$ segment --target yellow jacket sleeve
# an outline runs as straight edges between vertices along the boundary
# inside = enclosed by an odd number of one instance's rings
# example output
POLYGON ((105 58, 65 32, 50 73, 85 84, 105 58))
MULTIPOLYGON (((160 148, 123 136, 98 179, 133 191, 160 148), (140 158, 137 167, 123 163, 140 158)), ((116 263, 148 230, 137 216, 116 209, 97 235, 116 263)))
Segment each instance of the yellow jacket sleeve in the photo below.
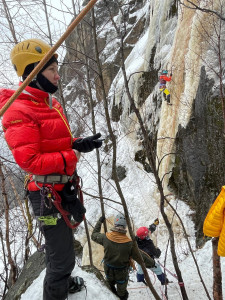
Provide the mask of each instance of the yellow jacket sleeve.
POLYGON ((218 255, 223 256, 225 256, 225 225, 224 220, 225 214, 224 216, 225 210, 225 186, 223 186, 220 193, 211 207, 205 219, 203 227, 203 232, 206 236, 215 237, 219 237, 218 250, 218 255))

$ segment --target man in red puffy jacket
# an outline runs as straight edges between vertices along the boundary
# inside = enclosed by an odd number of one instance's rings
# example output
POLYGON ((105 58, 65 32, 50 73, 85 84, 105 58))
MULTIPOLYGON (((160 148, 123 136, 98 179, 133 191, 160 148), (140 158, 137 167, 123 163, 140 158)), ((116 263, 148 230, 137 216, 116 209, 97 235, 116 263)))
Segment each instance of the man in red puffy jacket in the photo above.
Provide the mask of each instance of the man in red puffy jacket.
MULTIPOLYGON (((41 229, 45 237, 46 265, 46 275, 44 280, 43 295, 43 300, 63 300, 67 298, 68 290, 75 293, 77 282, 70 276, 75 264, 75 255, 74 251, 72 229, 68 227, 61 213, 53 204, 46 194, 46 185, 51 187, 57 197, 61 197, 63 208, 69 211, 78 223, 83 220, 85 209, 74 192, 73 181, 76 165, 79 160, 80 152, 89 152, 102 145, 102 140, 99 140, 101 133, 85 138, 73 138, 68 122, 58 101, 51 95, 57 91, 59 78, 57 56, 56 52, 42 69, 8 109, 3 116, 2 123, 6 141, 18 165, 29 174, 30 178, 28 185, 28 197, 31 202, 35 216, 40 220, 41 229)), ((29 39, 17 44, 11 51, 11 60, 18 76, 22 76, 22 80, 25 80, 35 67, 50 49, 49 45, 39 39, 29 39)), ((4 105, 16 90, 0 89, 0 108, 4 105)))

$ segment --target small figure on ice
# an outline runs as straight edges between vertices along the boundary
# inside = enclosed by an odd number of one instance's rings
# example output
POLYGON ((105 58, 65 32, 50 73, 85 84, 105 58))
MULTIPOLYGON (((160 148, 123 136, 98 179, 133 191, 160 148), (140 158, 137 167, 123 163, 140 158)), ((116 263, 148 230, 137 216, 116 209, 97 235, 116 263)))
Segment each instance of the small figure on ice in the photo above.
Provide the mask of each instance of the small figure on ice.
POLYGON ((172 77, 172 72, 168 78, 167 74, 168 76, 168 72, 167 70, 163 70, 159 78, 160 83, 159 88, 160 91, 162 91, 166 99, 167 103, 167 104, 172 105, 170 102, 170 93, 168 89, 166 87, 166 82, 169 81, 167 82, 171 81, 172 77))

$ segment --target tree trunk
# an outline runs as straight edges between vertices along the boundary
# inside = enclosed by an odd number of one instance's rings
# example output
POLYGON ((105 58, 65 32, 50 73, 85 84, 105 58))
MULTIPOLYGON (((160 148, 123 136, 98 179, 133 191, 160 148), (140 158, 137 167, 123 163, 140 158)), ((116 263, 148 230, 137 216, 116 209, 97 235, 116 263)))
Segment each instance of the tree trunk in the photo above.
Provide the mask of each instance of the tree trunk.
MULTIPOLYGON (((85 57, 86 67, 87 83, 88 87, 89 97, 91 110, 92 122, 93 134, 96 134, 95 115, 94 110, 94 101, 92 95, 91 82, 89 70, 89 61, 87 57, 88 56, 85 57)), ((98 185, 100 201, 101 209, 102 216, 105 216, 104 202, 103 199, 102 180, 102 176, 101 163, 99 149, 96 149, 97 164, 98 170, 97 174, 98 176, 98 185)), ((107 230, 106 219, 103 223, 104 231, 106 234, 107 230)))
POLYGON ((16 35, 14 26, 12 17, 11 16, 9 9, 5 0, 2 0, 4 8, 6 18, 8 22, 9 28, 13 38, 14 43, 17 44, 18 42, 16 35))
POLYGON ((223 300, 222 293, 222 275, 221 271, 220 258, 217 253, 218 243, 218 238, 213 238, 212 240, 212 244, 213 266, 213 296, 214 300, 223 300))
POLYGON ((93 261, 92 250, 90 237, 87 223, 86 219, 84 219, 84 222, 87 239, 89 252, 90 265, 93 266, 93 261))
POLYGON ((16 282, 17 278, 18 270, 12 255, 11 248, 10 234, 9 215, 9 206, 8 199, 5 187, 5 178, 4 174, 2 170, 2 166, 3 166, 2 162, 0 162, 0 170, 1 186, 2 196, 4 201, 5 219, 5 240, 7 251, 8 262, 10 266, 10 273, 8 285, 10 286, 14 284, 16 282))
POLYGON ((175 248, 175 242, 173 230, 168 218, 166 214, 164 209, 165 199, 162 183, 159 176, 155 161, 155 154, 151 143, 149 139, 148 133, 147 131, 140 113, 130 92, 126 72, 125 66, 124 45, 124 33, 121 33, 120 30, 111 15, 111 20, 121 42, 120 47, 121 67, 123 75, 125 88, 127 96, 129 100, 131 109, 136 114, 144 139, 144 146, 147 158, 152 169, 160 195, 160 210, 166 225, 169 232, 171 252, 174 266, 178 279, 181 292, 183 300, 188 300, 188 298, 185 287, 183 281, 182 275, 179 267, 176 253, 175 248))
POLYGON ((126 201, 123 195, 119 182, 116 170, 117 161, 116 156, 117 153, 116 138, 113 132, 113 130, 111 124, 108 106, 108 100, 106 94, 103 77, 101 63, 99 57, 99 53, 98 49, 96 32, 95 23, 94 9, 92 9, 93 34, 94 42, 94 46, 96 59, 98 70, 101 88, 102 92, 102 96, 104 104, 105 113, 107 125, 109 132, 110 138, 112 142, 113 155, 112 164, 112 175, 115 181, 115 182, 119 196, 123 205, 124 211, 125 216, 129 231, 131 237, 134 243, 135 247, 135 251, 136 251, 140 261, 141 261, 141 266, 145 275, 146 281, 152 293, 156 300, 160 300, 160 296, 158 295, 151 282, 142 257, 139 251, 132 228, 126 203, 126 201))

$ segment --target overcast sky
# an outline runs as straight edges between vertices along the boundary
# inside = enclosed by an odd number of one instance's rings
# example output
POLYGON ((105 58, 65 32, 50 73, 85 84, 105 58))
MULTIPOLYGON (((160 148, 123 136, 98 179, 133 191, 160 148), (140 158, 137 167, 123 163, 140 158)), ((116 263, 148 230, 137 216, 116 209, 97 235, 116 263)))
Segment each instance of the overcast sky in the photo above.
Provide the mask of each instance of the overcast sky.
MULTIPOLYGON (((42 2, 44 2, 39 0, 27 1, 6 1, 16 34, 16 37, 19 42, 26 39, 33 38, 39 38, 49 42, 47 23, 42 2)), ((5 13, 2 0, 0 6, 1 19, 0 22, 0 87, 9 86, 18 82, 18 79, 12 67, 10 59, 10 52, 13 47, 14 43, 5 13)), ((70 23, 74 15, 74 11, 72 3, 72 0, 46 0, 49 19, 50 28, 52 36, 53 44, 55 44, 62 34, 63 34, 70 23)), ((59 47, 58 52, 59 56, 60 61, 64 55, 63 47, 59 47)), ((79 4, 80 0, 74 0, 77 13, 79 10, 79 4)))

